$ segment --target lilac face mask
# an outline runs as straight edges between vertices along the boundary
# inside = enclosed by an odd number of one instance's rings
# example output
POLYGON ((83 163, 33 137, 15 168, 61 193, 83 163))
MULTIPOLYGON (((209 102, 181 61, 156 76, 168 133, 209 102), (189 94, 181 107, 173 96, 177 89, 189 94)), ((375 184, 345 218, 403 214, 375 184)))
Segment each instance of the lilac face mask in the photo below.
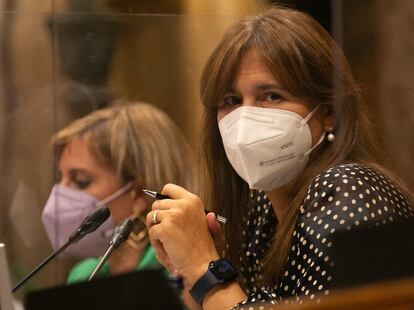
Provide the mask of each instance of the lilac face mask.
MULTIPOLYGON (((85 217, 119 197, 132 187, 132 183, 128 183, 123 187, 103 200, 99 201, 91 195, 83 191, 57 184, 53 187, 42 213, 42 221, 47 234, 54 250, 58 249, 66 242, 68 238, 79 226, 85 217)), ((77 243, 70 246, 63 252, 62 256, 77 258, 96 257, 104 254, 109 245, 110 240, 114 226, 111 216, 95 231, 87 235, 77 243)))

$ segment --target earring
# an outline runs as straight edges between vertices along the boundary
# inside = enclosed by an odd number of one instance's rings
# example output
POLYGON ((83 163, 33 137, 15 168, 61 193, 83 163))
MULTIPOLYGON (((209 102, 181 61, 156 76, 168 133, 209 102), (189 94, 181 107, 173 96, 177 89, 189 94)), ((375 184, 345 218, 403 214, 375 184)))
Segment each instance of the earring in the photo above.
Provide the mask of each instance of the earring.
POLYGON ((329 134, 327 136, 327 140, 332 143, 333 141, 334 143, 335 138, 335 134, 334 136, 333 131, 334 130, 332 127, 328 129, 329 134))

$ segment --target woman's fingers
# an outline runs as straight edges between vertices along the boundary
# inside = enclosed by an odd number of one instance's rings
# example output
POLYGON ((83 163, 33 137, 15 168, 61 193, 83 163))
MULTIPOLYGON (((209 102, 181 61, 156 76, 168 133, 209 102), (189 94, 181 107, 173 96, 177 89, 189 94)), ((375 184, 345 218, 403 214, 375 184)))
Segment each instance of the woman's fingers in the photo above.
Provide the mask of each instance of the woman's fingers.
POLYGON ((170 197, 173 199, 178 199, 191 195, 195 195, 188 191, 184 188, 174 184, 169 183, 164 186, 163 189, 161 193, 170 197))
POLYGON ((165 210, 171 208, 171 203, 175 202, 174 201, 174 200, 169 199, 166 199, 162 200, 157 200, 153 202, 152 207, 151 209, 154 210, 160 209, 165 210))
POLYGON ((206 217, 207 223, 209 230, 214 242, 218 253, 222 253, 223 250, 225 245, 224 236, 222 229, 220 225, 217 221, 215 214, 213 212, 209 212, 206 217))
POLYGON ((155 251, 157 260, 171 273, 176 272, 175 268, 171 262, 165 249, 162 243, 158 238, 158 228, 151 228, 149 231, 149 235, 151 244, 153 247, 155 251))
POLYGON ((174 266, 171 263, 166 252, 162 245, 162 243, 158 240, 151 240, 151 243, 155 251, 157 260, 171 273, 175 270, 174 266))
MULTIPOLYGON (((146 221, 149 228, 149 234, 151 242, 157 250, 157 254, 163 265, 170 269, 173 266, 193 283, 200 276, 200 269, 204 272, 209 262, 219 257, 206 221, 203 204, 197 196, 189 192, 183 188, 172 184, 167 184, 162 191, 162 195, 168 195, 170 199, 157 200, 153 203, 152 210, 147 214, 146 221)), ((214 227, 211 229, 220 235, 219 231, 214 227)))
POLYGON ((161 223, 163 220, 167 215, 168 210, 158 209, 156 209, 147 213, 146 220, 147 226, 150 227, 153 225, 161 223))

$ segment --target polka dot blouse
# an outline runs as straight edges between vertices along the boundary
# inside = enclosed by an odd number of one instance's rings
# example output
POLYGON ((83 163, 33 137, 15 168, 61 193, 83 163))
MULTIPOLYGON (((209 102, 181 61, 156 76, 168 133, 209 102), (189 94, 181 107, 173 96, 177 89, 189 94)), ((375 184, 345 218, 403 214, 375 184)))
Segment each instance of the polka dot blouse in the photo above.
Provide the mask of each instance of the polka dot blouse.
POLYGON ((241 268, 240 272, 249 297, 232 309, 249 309, 248 305, 266 302, 273 304, 281 303, 284 298, 289 298, 301 303, 304 298, 315 299, 315 295, 329 294, 329 285, 332 280, 331 268, 333 264, 328 254, 332 243, 332 236, 336 231, 350 230, 361 225, 378 226, 393 222, 398 219, 412 217, 414 213, 407 201, 391 182, 381 174, 367 167, 356 164, 344 164, 332 168, 320 174, 310 185, 299 210, 297 222, 291 241, 291 248, 283 275, 279 284, 273 287, 258 287, 256 283, 261 272, 261 262, 274 234, 277 223, 271 204, 263 192, 254 191, 251 195, 252 205, 246 220, 246 227, 243 233, 244 242, 241 246, 246 254, 241 259, 241 268))

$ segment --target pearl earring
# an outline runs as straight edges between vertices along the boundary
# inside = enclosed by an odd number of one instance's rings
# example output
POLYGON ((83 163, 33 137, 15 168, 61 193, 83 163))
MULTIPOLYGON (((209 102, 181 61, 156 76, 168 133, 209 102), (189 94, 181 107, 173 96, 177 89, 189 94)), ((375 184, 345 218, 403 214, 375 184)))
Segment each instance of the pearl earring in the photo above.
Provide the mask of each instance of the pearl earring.
POLYGON ((335 135, 331 132, 333 132, 333 128, 329 128, 329 134, 327 136, 327 140, 332 143, 335 139, 335 135))

